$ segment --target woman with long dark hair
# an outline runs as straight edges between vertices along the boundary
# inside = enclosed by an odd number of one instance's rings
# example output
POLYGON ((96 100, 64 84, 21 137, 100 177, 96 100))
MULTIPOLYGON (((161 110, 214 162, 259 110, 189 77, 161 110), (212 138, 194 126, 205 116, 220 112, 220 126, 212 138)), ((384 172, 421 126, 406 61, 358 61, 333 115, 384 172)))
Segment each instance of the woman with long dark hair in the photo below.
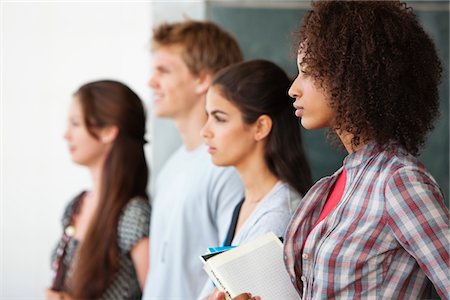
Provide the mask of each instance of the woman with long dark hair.
POLYGON ((120 82, 106 80, 93 82, 81 86, 75 94, 70 108, 67 129, 65 135, 73 161, 89 169, 92 179, 92 188, 88 191, 84 191, 72 200, 66 208, 63 218, 64 233, 52 257, 52 267, 55 272, 55 277, 51 289, 47 290, 47 299, 133 299, 140 298, 148 267, 148 236, 150 213, 150 208, 146 189, 148 176, 148 169, 143 149, 146 117, 142 102, 132 90, 120 82))
MULTIPOLYGON (((215 77, 207 94, 206 106, 208 121, 201 131, 209 150, 214 164, 221 166, 234 166, 240 175, 245 187, 245 196, 235 209, 225 245, 239 245, 271 231, 282 237, 291 217, 303 195, 305 195, 312 183, 309 165, 303 148, 299 122, 292 111, 291 102, 287 92, 290 85, 290 80, 284 71, 274 63, 263 60, 254 60, 233 65, 222 70, 215 77)), ((206 294, 205 289, 202 296, 206 294)))

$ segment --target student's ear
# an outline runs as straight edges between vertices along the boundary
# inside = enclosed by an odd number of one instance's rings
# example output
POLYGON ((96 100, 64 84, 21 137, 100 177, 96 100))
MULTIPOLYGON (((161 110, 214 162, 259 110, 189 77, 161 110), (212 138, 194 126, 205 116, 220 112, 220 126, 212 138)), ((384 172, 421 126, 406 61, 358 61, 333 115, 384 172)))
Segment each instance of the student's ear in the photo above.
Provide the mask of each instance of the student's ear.
POLYGON ((119 132, 119 130, 117 126, 106 126, 108 127, 101 128, 98 133, 99 139, 103 144, 109 144, 113 142, 116 138, 119 132))
POLYGON ((207 91, 212 81, 212 77, 213 77, 212 73, 205 71, 201 71, 199 75, 197 77, 197 83, 196 90, 195 90, 197 94, 206 94, 207 91))
POLYGON ((255 123, 256 129, 254 137, 256 141, 260 141, 264 139, 268 136, 271 131, 272 125, 272 119, 267 115, 261 115, 256 121, 255 123))

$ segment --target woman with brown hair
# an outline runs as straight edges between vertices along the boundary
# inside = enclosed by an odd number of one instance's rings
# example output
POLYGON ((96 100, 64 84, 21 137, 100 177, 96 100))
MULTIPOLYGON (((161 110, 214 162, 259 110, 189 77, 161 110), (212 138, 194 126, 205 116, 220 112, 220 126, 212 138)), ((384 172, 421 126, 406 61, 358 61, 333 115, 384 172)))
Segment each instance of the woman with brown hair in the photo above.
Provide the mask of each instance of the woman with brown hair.
MULTIPOLYGON (((208 119, 202 130, 202 134, 208 147, 213 163, 219 166, 232 166, 236 168, 244 184, 245 194, 240 203, 236 205, 224 246, 244 244, 268 232, 272 232, 278 236, 283 236, 291 216, 312 184, 310 169, 303 146, 299 121, 292 112, 291 102, 287 92, 291 82, 286 73, 274 63, 264 60, 251 60, 224 68, 215 76, 207 93, 206 104, 208 119)), ((204 288, 200 298, 207 296, 214 297, 211 283, 204 288)))
POLYGON ((140 298, 148 267, 148 229, 150 217, 150 208, 146 189, 148 176, 148 169, 143 149, 146 118, 142 102, 132 90, 120 82, 106 80, 88 83, 79 88, 75 94, 70 108, 67 129, 65 135, 73 161, 89 169, 92 179, 92 190, 82 192, 69 203, 63 215, 63 235, 52 257, 52 267, 55 272, 55 277, 51 288, 46 291, 47 299, 135 299, 140 298))

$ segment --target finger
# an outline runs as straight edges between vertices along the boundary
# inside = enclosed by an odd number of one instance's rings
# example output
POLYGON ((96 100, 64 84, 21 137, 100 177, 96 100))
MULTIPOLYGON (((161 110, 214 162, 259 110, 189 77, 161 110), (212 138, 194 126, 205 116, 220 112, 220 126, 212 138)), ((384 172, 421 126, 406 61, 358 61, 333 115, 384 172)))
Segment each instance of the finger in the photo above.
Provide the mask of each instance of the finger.
POLYGON ((204 300, 215 300, 215 292, 213 291, 212 293, 203 299, 204 300))
POLYGON ((252 297, 251 293, 243 293, 239 295, 232 299, 235 300, 247 300, 252 298, 252 297))
POLYGON ((215 300, 226 300, 225 293, 223 292, 221 292, 217 290, 215 293, 215 300))

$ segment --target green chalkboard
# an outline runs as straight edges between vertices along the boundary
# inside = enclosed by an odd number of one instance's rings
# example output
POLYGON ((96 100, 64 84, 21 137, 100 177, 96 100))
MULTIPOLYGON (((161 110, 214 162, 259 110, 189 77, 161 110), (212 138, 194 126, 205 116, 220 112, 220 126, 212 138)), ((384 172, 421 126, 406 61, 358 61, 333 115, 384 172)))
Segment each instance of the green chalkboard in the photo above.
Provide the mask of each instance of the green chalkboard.
MULTIPOLYGON (((237 2, 233 5, 229 3, 211 1, 207 7, 207 17, 235 35, 241 45, 246 59, 252 59, 259 58, 271 60, 282 66, 289 75, 295 76, 297 72, 295 60, 291 46, 291 36, 298 28, 302 18, 308 9, 305 5, 291 7, 265 3, 263 7, 256 5, 241 5, 237 2)), ((443 82, 440 88, 441 106, 441 115, 422 152, 421 159, 436 179, 444 191, 445 197, 449 200, 449 71, 449 14, 448 7, 438 3, 434 6, 428 2, 426 9, 416 10, 416 13, 423 24, 425 29, 434 39, 444 66, 444 75, 443 82)), ((302 130, 306 149, 312 168, 314 180, 331 174, 341 166, 345 153, 331 146, 326 140, 324 131, 310 131, 302 130)))

